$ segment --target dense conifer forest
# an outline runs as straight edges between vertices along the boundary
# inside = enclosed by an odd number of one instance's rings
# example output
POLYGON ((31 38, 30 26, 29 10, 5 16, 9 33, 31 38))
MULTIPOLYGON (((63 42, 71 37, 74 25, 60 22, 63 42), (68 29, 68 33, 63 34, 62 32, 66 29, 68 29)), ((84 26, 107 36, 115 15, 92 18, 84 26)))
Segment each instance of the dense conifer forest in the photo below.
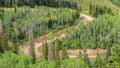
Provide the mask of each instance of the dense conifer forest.
POLYGON ((119 68, 120 66, 120 1, 118 0, 0 0, 0 68, 119 68))

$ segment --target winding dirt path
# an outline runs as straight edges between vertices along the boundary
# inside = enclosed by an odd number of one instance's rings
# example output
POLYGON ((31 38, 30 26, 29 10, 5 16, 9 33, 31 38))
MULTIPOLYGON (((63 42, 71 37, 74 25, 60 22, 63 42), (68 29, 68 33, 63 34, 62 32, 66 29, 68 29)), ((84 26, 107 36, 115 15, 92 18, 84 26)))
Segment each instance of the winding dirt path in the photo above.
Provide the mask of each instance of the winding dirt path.
MULTIPOLYGON (((35 50, 35 54, 37 58, 42 56, 42 53, 38 51, 38 48, 42 46, 43 42, 44 39, 48 37, 48 34, 44 34, 46 35, 43 35, 35 39, 34 46, 35 50)), ((75 25, 73 26, 67 27, 60 30, 56 32, 54 32, 54 36, 53 40, 47 40, 47 44, 48 43, 55 40, 57 38, 61 39, 59 38, 65 38, 66 37, 64 33, 66 32, 64 31, 71 29, 69 28, 75 27, 76 29, 77 25, 75 25), (58 38, 57 35, 58 35, 60 34, 60 35, 58 38)), ((24 53, 26 55, 30 56, 30 50, 29 41, 24 44, 26 45, 20 46, 20 51, 24 53)), ((79 52, 80 51, 83 53, 83 50, 71 50, 67 50, 68 55, 70 58, 74 58, 78 56, 79 52)), ((93 20, 93 18, 84 14, 80 14, 80 15, 79 19, 86 24, 88 22, 93 20)), ((96 54, 97 50, 89 49, 87 49, 87 53, 89 57, 96 57, 96 54)), ((105 53, 105 50, 101 49, 99 49, 100 54, 103 53, 105 53)))

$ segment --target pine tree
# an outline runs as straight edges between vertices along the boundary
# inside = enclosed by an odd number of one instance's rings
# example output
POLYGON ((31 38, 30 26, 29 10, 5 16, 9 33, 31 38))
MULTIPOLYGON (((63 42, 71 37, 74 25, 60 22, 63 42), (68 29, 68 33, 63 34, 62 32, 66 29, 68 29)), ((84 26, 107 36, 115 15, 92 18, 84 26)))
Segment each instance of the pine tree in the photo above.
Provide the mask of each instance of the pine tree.
POLYGON ((9 50, 8 45, 7 38, 3 32, 1 33, 0 34, 0 52, 6 52, 4 51, 9 50))
POLYGON ((0 20, 2 21, 4 18, 4 10, 0 10, 0 20))
POLYGON ((105 65, 102 58, 101 57, 97 49, 97 55, 96 60, 94 66, 96 68, 105 68, 105 65))
POLYGON ((90 14, 92 14, 92 4, 90 0, 90 2, 89 13, 90 14))
POLYGON ((62 50, 62 60, 69 58, 67 52, 67 48, 65 46, 62 50))
MULTIPOLYGON (((14 34, 12 39, 12 42, 13 42, 13 48, 14 48, 14 51, 15 53, 18 54, 18 50, 20 50, 18 49, 18 35, 19 35, 19 33, 17 28, 16 22, 15 23, 13 18, 13 22, 12 25, 14 29, 14 34)), ((13 17, 14 18, 14 17, 13 17)))
POLYGON ((8 50, 8 43, 7 38, 3 31, 3 28, 1 18, 0 20, 0 52, 6 52, 4 51, 8 50))
POLYGON ((53 38, 54 40, 53 33, 51 31, 48 36, 49 36, 49 39, 47 39, 51 42, 48 43, 48 61, 53 61, 54 60, 54 56, 53 43, 53 38))
POLYGON ((32 63, 34 63, 35 65, 36 60, 35 51, 34 44, 34 40, 33 29, 31 28, 29 28, 29 35, 30 47, 32 59, 32 63))
POLYGON ((42 57, 45 58, 46 61, 48 58, 48 46, 46 38, 43 42, 42 51, 42 57))
POLYGON ((108 62, 108 57, 112 56, 111 55, 111 48, 113 44, 112 40, 114 40, 109 38, 107 40, 108 45, 107 46, 107 50, 105 58, 105 64, 109 63, 108 62), (111 42, 108 41, 111 40, 111 42))
POLYGON ((56 65, 56 68, 60 68, 61 60, 60 62, 59 50, 60 46, 59 48, 60 44, 60 41, 59 40, 55 40, 54 43, 54 52, 56 65))
POLYGON ((13 38, 12 42, 13 40, 13 45, 14 51, 17 55, 18 53, 18 43, 17 45, 18 41, 17 36, 14 34, 13 38))
POLYGON ((81 51, 79 49, 79 53, 78 58, 82 60, 83 60, 83 55, 81 51))
POLYGON ((116 45, 111 48, 111 56, 108 57, 108 63, 106 65, 107 68, 119 68, 120 66, 120 44, 116 45))
POLYGON ((83 54, 84 58, 83 59, 85 62, 89 67, 90 68, 92 68, 91 63, 88 56, 87 51, 88 50, 84 49, 84 56, 83 54))
POLYGON ((98 12, 98 7, 99 7, 97 3, 95 10, 95 17, 98 17, 99 13, 98 12))

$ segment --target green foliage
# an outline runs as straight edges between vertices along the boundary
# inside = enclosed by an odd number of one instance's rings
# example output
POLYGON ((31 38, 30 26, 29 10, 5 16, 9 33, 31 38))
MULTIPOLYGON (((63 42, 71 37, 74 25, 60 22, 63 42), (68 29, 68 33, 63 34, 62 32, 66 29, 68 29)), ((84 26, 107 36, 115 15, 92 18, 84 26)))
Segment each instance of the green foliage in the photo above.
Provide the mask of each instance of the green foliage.
POLYGON ((6 52, 0 56, 0 68, 26 68, 27 67, 28 68, 29 66, 29 64, 31 64, 30 58, 28 58, 23 56, 19 56, 13 53, 6 52))
MULTIPOLYGON (((120 41, 120 17, 118 16, 111 16, 114 15, 119 15, 120 8, 116 6, 115 6, 108 1, 110 0, 1 0, 0 2, 0 6, 3 7, 14 7, 14 12, 12 11, 5 11, 0 9, 0 17, 3 21, 2 23, 4 27, 4 32, 0 33, 0 52, 3 52, 3 54, 0 54, 0 68, 89 68, 87 67, 92 68, 91 63, 86 53, 82 56, 81 52, 80 54, 78 59, 77 59, 66 59, 68 58, 67 49, 90 48, 96 49, 97 48, 107 48, 107 51, 108 50, 104 61, 100 54, 96 59, 95 68, 104 68, 105 64, 108 67, 113 67, 117 68, 120 67, 119 48, 120 46, 113 46, 115 45, 119 45, 120 41), (76 24, 76 20, 79 16, 79 12, 89 10, 89 13, 95 17, 99 17, 98 18, 92 22, 88 23, 85 25, 81 22, 78 27, 72 28, 67 31, 66 32, 66 38, 63 40, 57 40, 53 41, 54 35, 52 32, 60 29, 66 27, 76 24), (47 44, 47 40, 43 43, 42 50, 42 54, 44 59, 36 59, 34 49, 34 41, 33 37, 37 37, 46 33, 50 33, 48 34, 48 38, 52 41, 47 44), (18 51, 18 42, 21 42, 26 40, 30 40, 31 42, 31 49, 32 57, 27 57, 19 55, 17 49, 18 51), (4 51, 9 50, 11 49, 15 49, 10 51, 15 51, 16 54, 10 52, 6 52, 4 51), (13 48, 9 48, 8 41, 15 47, 13 48), (60 58, 59 54, 59 50, 62 50, 62 57, 60 58), (47 60, 51 60, 54 62, 45 61, 47 60), (110 49, 113 45, 112 52, 110 49), (103 15, 105 14, 111 14, 109 15, 103 15), (80 60, 79 58, 81 58, 84 60, 80 60), (30 6, 31 7, 26 7, 26 6, 30 6), (43 7, 38 7, 38 6, 42 6, 43 7), (44 7, 44 6, 48 6, 49 7, 44 7), (55 8, 50 8, 50 7, 54 7, 55 8), (31 34, 30 30, 32 30, 31 34), (27 38, 31 37, 31 39, 27 38), (16 7, 18 6, 19 8, 16 7)), ((111 1, 119 6, 119 4, 118 0, 111 0, 111 1)))
MULTIPOLYGON (((78 2, 79 4, 82 8, 83 12, 81 13, 84 13, 89 14, 90 10, 89 7, 90 9, 90 4, 91 4, 95 6, 97 5, 102 7, 103 6, 107 7, 109 9, 110 8, 112 10, 113 14, 118 15, 120 15, 119 11, 120 13, 120 8, 112 3, 111 2, 110 0, 79 0, 78 2)), ((111 0, 114 1, 119 1, 117 0, 111 0)), ((120 2, 116 2, 119 3, 120 3, 120 2)), ((107 10, 106 8, 105 10, 107 10)), ((104 9, 103 8, 103 10, 104 10, 104 9)))
POLYGON ((53 39, 54 37, 53 31, 52 33, 51 31, 48 35, 49 39, 53 39))
POLYGON ((86 52, 88 51, 84 50, 84 53, 83 58, 84 62, 88 65, 89 68, 92 68, 91 63, 89 59, 88 54, 86 52))
POLYGON ((56 68, 60 68, 61 62, 59 53, 60 47, 59 48, 60 44, 60 41, 59 40, 55 40, 53 43, 54 46, 53 46, 55 58, 55 62, 56 62, 55 66, 56 68))
POLYGON ((63 44, 63 43, 65 44, 60 46, 62 50, 62 46, 66 45, 67 48, 71 48, 73 49, 86 47, 87 48, 107 48, 107 46, 111 46, 119 43, 120 37, 119 39, 120 35, 120 25, 119 20, 120 22, 120 17, 118 16, 104 15, 99 17, 98 18, 98 19, 92 22, 88 23, 85 25, 82 23, 79 24, 78 28, 74 29, 74 28, 68 30, 66 34, 66 39, 62 41, 64 42, 60 43, 63 44), (76 39, 76 43, 75 41, 76 39))
POLYGON ((46 61, 48 58, 48 46, 46 38, 43 42, 42 51, 42 56, 46 61))
POLYGON ((96 60, 95 61, 94 68, 105 68, 105 62, 107 61, 103 60, 103 59, 101 55, 97 54, 96 60))
POLYGON ((9 50, 8 42, 7 38, 3 32, 1 33, 0 34, 0 53, 5 51, 8 50, 9 50))
POLYGON ((4 12, 0 9, 0 19, 3 20, 4 16, 4 12))
POLYGON ((112 2, 116 5, 120 7, 120 0, 109 0, 112 2))
POLYGON ((36 60, 36 64, 32 64, 31 58, 19 55, 17 55, 13 53, 9 52, 5 52, 4 54, 0 55, 0 68, 54 68, 54 62, 50 62, 46 61, 43 59, 38 59, 36 60))
POLYGON ((45 1, 41 0, 21 0, 23 1, 19 0, 1 0, 0 3, 0 7, 12 7, 19 6, 20 7, 25 5, 26 6, 35 7, 37 5, 38 6, 42 6, 42 5, 50 7, 63 7, 72 8, 76 8, 77 7, 77 3, 75 1, 71 0, 43 0, 45 1))
POLYGON ((98 5, 93 5, 90 3, 89 13, 95 17, 98 17, 100 15, 107 14, 114 15, 113 10, 110 8, 104 5, 105 6, 101 6, 97 4, 98 5))
POLYGON ((67 48, 65 46, 62 50, 62 60, 69 58, 67 52, 67 48))
MULTIPOLYGON (((20 56, 22 55, 17 55, 13 53, 9 52, 5 52, 4 54, 0 54, 0 68, 57 68, 55 66, 55 62, 50 62, 43 59, 37 59, 35 64, 33 64, 30 57, 20 56)), ((88 66, 84 63, 85 62, 79 59, 65 59, 67 60, 63 60, 61 66, 60 64, 60 68, 74 68, 72 67, 76 68, 80 68, 80 67, 84 68, 88 68, 88 66)))
POLYGON ((5 26, 4 30, 6 35, 7 35, 10 40, 12 39, 15 32, 16 31, 17 31, 18 37, 17 35, 19 41, 26 40, 28 36, 28 34, 29 28, 33 29, 33 35, 36 37, 41 35, 45 33, 47 33, 53 30, 58 30, 64 27, 65 27, 75 24, 74 22, 77 17, 76 17, 77 15, 76 10, 74 10, 66 8, 64 9, 60 8, 58 9, 45 7, 41 7, 37 8, 37 7, 33 9, 29 7, 20 7, 22 8, 18 8, 17 7, 16 12, 12 12, 8 11, 7 13, 7 10, 4 14, 4 18, 3 25, 5 26), (15 28, 15 31, 14 30, 15 28))
POLYGON ((109 61, 107 65, 107 67, 118 68, 120 67, 120 45, 119 44, 117 45, 112 47, 111 50, 111 56, 109 57, 109 61))
POLYGON ((0 18, 0 53, 6 51, 4 50, 8 50, 9 49, 8 45, 8 41, 6 35, 4 34, 2 21, 0 18))
POLYGON ((84 63, 86 62, 81 61, 83 60, 77 59, 65 59, 67 60, 63 60, 62 63, 61 68, 90 68, 84 63))

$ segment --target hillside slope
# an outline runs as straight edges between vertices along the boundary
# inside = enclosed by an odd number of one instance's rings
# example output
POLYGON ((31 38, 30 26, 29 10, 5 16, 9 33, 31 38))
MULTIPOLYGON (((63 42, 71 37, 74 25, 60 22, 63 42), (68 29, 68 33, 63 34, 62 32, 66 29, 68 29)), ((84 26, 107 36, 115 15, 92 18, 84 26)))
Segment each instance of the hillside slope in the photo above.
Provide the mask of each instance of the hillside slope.
MULTIPOLYGON (((48 38, 48 34, 44 35, 43 35, 37 38, 37 40, 36 38, 34 43, 35 53, 36 57, 41 57, 42 55, 43 54, 39 51, 39 47, 40 49, 43 44, 43 40, 46 38, 48 38)), ((66 28, 61 29, 61 30, 54 33, 54 38, 51 40, 47 40, 47 43, 49 43, 53 41, 57 38, 61 39, 65 38, 66 34, 65 35, 66 30, 70 30, 69 29, 78 27, 79 26, 76 25, 66 28), (58 36, 59 35, 61 36, 58 36)), ((27 42, 26 44, 20 47, 20 51, 24 53, 26 55, 30 55, 30 47, 28 43, 30 42, 27 42)), ((71 58, 74 58, 78 56, 79 52, 80 51, 83 53, 83 50, 71 50, 66 51, 68 52, 68 56, 71 58), (77 54, 74 54, 75 53, 77 54)), ((93 18, 84 14, 80 14, 80 15, 79 19, 86 24, 88 22, 93 20, 93 18)), ((92 58, 96 57, 97 49, 95 50, 91 49, 87 49, 87 52, 90 58, 91 56, 92 58)), ((104 49, 99 49, 99 53, 101 54, 106 52, 105 51, 104 49)))

